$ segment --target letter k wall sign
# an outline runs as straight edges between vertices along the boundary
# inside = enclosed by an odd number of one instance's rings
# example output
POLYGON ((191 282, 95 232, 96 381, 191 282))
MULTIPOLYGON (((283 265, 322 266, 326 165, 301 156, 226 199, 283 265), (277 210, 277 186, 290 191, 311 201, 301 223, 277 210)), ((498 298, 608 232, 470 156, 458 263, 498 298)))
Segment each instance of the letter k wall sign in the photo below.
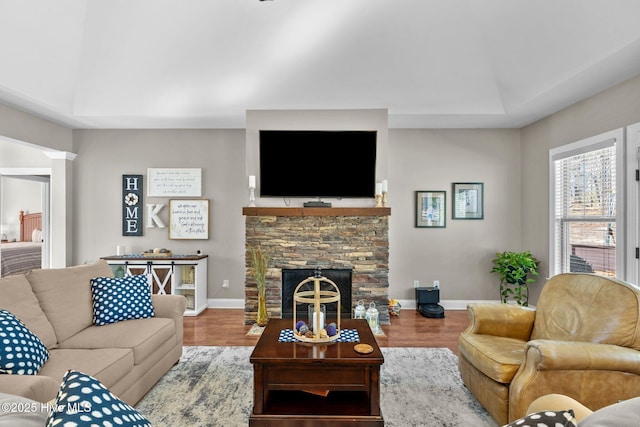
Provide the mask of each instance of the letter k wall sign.
POLYGON ((123 187, 122 233, 123 236, 143 236, 143 215, 142 208, 143 204, 142 175, 123 175, 122 181, 123 187))

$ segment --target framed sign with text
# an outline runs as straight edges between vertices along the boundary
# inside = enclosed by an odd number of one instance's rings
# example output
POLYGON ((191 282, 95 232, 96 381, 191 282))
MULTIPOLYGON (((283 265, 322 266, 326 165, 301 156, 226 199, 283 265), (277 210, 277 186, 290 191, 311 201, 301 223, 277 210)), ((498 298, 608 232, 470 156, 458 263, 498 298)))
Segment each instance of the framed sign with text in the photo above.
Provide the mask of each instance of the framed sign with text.
POLYGON ((169 239, 209 239, 209 199, 173 199, 169 201, 169 239))
POLYGON ((143 175, 122 175, 122 236, 143 236, 143 212, 142 208, 143 204, 143 175))
POLYGON ((202 172, 200 168, 147 168, 148 182, 148 197, 200 197, 202 192, 201 176, 202 172))

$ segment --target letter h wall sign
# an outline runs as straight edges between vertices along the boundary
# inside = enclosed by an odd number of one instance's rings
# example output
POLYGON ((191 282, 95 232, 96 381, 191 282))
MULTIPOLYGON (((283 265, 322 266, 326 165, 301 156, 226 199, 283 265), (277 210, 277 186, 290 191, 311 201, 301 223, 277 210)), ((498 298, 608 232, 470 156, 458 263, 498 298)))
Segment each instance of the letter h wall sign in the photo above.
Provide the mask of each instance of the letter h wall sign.
POLYGON ((123 175, 122 188, 123 199, 122 220, 122 236, 143 236, 143 214, 142 209, 143 203, 142 180, 142 175, 123 175))

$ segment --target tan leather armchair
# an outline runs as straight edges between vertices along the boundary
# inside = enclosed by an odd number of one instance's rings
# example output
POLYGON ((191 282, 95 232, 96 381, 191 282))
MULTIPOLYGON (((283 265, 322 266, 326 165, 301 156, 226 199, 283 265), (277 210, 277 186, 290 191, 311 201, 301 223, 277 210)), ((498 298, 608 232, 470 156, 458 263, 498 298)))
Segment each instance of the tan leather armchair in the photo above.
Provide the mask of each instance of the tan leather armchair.
POLYGON ((595 410, 622 400, 640 396, 640 288, 625 282, 592 274, 567 273, 555 276, 544 285, 536 309, 506 304, 470 304, 467 309, 471 325, 459 336, 459 368, 462 381, 499 424, 505 424, 526 415, 527 407, 538 397, 552 393, 568 395, 595 410))

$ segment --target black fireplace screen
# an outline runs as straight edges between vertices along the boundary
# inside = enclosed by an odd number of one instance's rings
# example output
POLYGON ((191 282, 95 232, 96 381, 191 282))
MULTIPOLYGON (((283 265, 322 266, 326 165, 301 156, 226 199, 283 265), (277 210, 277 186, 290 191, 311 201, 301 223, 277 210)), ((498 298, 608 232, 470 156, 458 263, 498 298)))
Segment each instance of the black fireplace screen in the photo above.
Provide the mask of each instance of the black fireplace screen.
MULTIPOLYGON (((282 318, 293 318, 293 293, 300 282, 314 275, 316 271, 315 269, 282 269, 282 318)), ((352 298, 352 269, 321 269, 321 275, 334 282, 337 286, 340 292, 340 306, 341 318, 351 318, 352 298)), ((328 303, 326 306, 327 319, 335 318, 337 314, 337 303, 328 303)), ((296 308, 299 318, 307 318, 307 304, 301 304, 296 308)), ((313 281, 304 286, 309 286, 308 290, 313 290, 313 281)))

